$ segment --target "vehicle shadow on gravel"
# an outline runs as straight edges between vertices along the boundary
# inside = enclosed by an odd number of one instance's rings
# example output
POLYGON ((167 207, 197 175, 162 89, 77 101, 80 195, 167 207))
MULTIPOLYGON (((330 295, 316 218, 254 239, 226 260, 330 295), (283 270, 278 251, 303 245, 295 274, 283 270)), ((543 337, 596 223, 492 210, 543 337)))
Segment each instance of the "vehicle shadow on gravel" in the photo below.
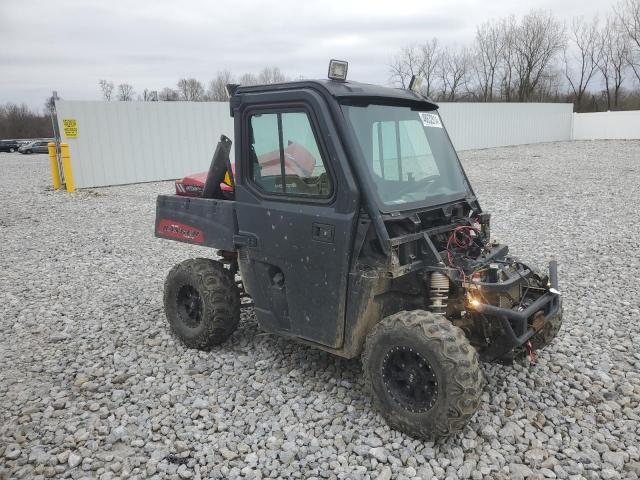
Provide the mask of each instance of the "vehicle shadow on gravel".
MULTIPOLYGON (((433 441, 416 440, 403 433, 389 428, 383 418, 375 409, 364 383, 363 373, 360 359, 345 359, 295 341, 262 331, 257 322, 252 309, 244 309, 238 329, 226 343, 211 351, 211 355, 221 354, 230 356, 249 355, 254 365, 259 365, 259 362, 269 362, 269 368, 277 372, 263 388, 278 391, 282 385, 282 378, 286 376, 286 384, 308 396, 322 394, 325 398, 324 417, 329 418, 336 413, 331 410, 334 401, 344 402, 354 409, 344 417, 344 431, 352 431, 354 445, 368 445, 372 435, 377 436, 384 430, 384 435, 398 442, 411 444, 417 453, 428 447, 436 447, 445 453, 456 447, 461 447, 463 438, 468 434, 467 430, 480 429, 474 420, 463 432, 433 441), (336 387, 346 388, 346 394, 339 399, 333 398, 336 387), (361 428, 363 424, 368 425, 366 429, 361 428)), ((507 386, 513 373, 507 370, 511 367, 481 364, 486 377, 492 376, 493 386, 502 391, 502 385, 507 386)), ((481 406, 481 411, 496 410, 486 405, 481 406)))
POLYGON ((291 339, 266 332, 260 329, 252 308, 245 308, 238 329, 229 340, 228 344, 231 349, 243 351, 253 350, 261 357, 274 358, 280 368, 289 369, 290 372, 310 373, 315 372, 326 372, 337 382, 349 382, 354 389, 361 390, 356 393, 366 396, 362 379, 362 370, 359 358, 353 359, 346 359, 291 339))

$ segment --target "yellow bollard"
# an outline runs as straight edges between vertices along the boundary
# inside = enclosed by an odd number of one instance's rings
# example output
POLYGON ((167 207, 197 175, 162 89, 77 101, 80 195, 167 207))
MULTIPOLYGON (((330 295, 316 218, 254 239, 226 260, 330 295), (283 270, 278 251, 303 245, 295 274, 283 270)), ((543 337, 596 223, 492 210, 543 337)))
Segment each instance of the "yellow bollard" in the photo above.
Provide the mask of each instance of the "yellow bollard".
POLYGON ((50 160, 50 164, 52 179, 53 187, 55 191, 61 187, 60 173, 57 158, 56 151, 56 147, 55 143, 51 142, 48 145, 48 151, 50 160))
POLYGON ((75 190, 74 182, 73 178, 70 155, 69 150, 69 145, 66 143, 61 143, 60 147, 61 151, 63 172, 65 180, 66 188, 67 192, 74 192, 75 190))

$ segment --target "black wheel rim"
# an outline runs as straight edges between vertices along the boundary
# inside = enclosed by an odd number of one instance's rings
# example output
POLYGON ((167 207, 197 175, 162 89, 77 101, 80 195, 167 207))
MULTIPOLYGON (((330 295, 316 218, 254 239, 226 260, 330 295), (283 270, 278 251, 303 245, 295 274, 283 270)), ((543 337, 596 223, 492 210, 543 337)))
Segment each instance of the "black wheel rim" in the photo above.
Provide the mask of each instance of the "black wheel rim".
POLYGON ((403 346, 398 346, 388 351, 383 361, 382 374, 385 387, 393 399, 404 408, 414 413, 422 413, 431 409, 437 400, 438 392, 438 383, 435 373, 426 358, 411 348, 403 346))
POLYGON ((190 285, 184 285, 178 290, 177 297, 177 301, 178 313, 184 324, 189 327, 194 328, 198 326, 202 321, 203 301, 197 289, 190 285))

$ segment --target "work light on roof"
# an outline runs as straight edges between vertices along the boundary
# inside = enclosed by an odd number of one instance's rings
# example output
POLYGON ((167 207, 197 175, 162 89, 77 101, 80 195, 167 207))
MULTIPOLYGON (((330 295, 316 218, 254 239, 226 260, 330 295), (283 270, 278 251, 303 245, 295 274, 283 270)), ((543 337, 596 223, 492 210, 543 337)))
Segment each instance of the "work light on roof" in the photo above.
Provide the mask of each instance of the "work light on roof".
POLYGON ((348 67, 348 62, 339 60, 331 59, 329 66, 328 77, 333 80, 339 80, 343 81, 346 80, 348 67))

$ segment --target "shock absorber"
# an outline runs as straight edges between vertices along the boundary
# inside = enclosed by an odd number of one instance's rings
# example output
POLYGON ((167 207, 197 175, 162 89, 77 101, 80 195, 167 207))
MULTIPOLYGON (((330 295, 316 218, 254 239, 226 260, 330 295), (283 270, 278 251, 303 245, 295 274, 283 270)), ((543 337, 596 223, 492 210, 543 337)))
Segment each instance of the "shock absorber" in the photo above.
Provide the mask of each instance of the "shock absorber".
POLYGON ((432 272, 430 276, 430 289, 429 294, 430 304, 429 308, 432 312, 443 316, 446 313, 449 290, 449 280, 447 276, 440 272, 432 272))

